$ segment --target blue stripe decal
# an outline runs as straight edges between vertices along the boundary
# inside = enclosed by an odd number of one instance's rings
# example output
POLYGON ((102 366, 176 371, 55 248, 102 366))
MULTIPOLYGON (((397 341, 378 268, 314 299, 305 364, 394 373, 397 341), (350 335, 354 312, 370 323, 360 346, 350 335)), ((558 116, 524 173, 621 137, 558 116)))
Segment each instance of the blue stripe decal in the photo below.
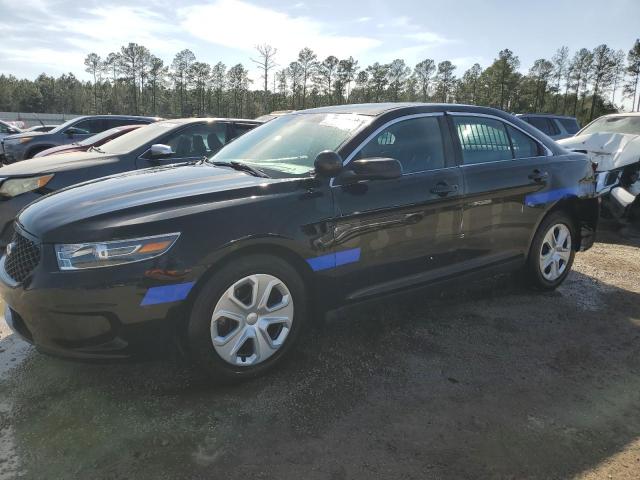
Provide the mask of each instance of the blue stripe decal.
POLYGON ((149 288, 141 303, 141 306, 155 305, 183 300, 186 298, 194 284, 194 282, 190 282, 186 283, 176 284, 149 288))
POLYGON ((580 193, 578 187, 570 187, 531 194, 525 197, 525 205, 530 207, 557 201, 564 198, 577 195, 580 193))
POLYGON ((352 249, 307 259, 307 262, 311 267, 313 271, 319 271, 334 268, 346 264, 358 262, 360 258, 361 250, 360 248, 352 249))

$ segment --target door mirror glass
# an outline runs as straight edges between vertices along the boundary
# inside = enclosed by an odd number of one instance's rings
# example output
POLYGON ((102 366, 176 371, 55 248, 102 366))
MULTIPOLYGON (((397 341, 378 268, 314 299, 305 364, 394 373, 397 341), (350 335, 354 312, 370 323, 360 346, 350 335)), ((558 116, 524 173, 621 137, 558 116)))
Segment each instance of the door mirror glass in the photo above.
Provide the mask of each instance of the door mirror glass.
POLYGON ((367 158, 355 160, 349 163, 348 167, 340 177, 340 183, 354 183, 363 180, 381 180, 396 179, 402 176, 402 166, 398 160, 391 158, 367 158))
POLYGON ((157 160, 171 157, 174 153, 171 147, 167 145, 161 144, 153 144, 150 149, 149 156, 152 160, 153 159, 157 160))
POLYGON ((341 156, 336 152, 329 150, 325 150, 318 154, 314 162, 314 169, 317 176, 320 177, 329 178, 337 176, 343 170, 343 162, 341 156))

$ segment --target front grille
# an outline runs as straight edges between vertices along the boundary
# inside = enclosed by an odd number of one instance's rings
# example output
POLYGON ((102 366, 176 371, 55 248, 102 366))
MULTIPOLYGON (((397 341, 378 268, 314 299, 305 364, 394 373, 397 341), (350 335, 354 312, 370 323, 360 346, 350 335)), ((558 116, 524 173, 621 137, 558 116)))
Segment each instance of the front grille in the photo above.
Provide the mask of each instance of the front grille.
POLYGON ((10 255, 9 253, 5 260, 5 270, 9 276, 19 283, 28 278, 40 261, 40 245, 30 240, 16 232, 13 236, 10 255))

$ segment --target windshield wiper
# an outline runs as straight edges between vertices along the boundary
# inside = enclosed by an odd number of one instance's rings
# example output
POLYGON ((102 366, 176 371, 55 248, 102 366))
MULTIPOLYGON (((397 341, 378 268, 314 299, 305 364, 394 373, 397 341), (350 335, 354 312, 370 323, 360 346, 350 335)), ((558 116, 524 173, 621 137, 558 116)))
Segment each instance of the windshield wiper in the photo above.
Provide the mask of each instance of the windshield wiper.
POLYGON ((217 166, 225 166, 233 168, 240 171, 244 171, 249 173, 255 176, 265 178, 270 178, 265 172, 261 170, 244 163, 236 161, 222 162, 224 161, 216 161, 211 163, 212 165, 217 166))
POLYGON ((90 152, 95 151, 99 152, 104 154, 105 152, 98 147, 92 146, 88 151, 90 152))

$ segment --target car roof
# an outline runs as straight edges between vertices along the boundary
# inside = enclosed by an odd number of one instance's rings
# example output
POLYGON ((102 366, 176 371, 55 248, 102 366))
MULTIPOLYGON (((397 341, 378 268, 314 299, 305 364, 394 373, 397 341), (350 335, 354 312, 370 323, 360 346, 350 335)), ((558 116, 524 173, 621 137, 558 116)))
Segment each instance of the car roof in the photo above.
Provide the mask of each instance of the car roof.
POLYGON ((455 112, 483 113, 506 118, 511 115, 501 110, 489 107, 460 104, 436 103, 404 102, 396 103, 384 103, 352 104, 336 106, 322 107, 304 110, 291 113, 291 115, 314 113, 337 113, 366 115, 378 117, 393 112, 400 115, 403 111, 407 113, 421 113, 442 112, 446 111, 455 112))
POLYGON ((524 113, 520 114, 516 114, 517 117, 536 117, 553 118, 570 119, 574 120, 577 118, 572 116, 566 115, 551 114, 545 113, 524 113))
POLYGON ((247 123, 259 125, 264 122, 252 119, 228 118, 215 117, 194 117, 190 118, 166 119, 161 120, 167 123, 182 124, 186 124, 200 122, 204 122, 229 121, 247 123))

